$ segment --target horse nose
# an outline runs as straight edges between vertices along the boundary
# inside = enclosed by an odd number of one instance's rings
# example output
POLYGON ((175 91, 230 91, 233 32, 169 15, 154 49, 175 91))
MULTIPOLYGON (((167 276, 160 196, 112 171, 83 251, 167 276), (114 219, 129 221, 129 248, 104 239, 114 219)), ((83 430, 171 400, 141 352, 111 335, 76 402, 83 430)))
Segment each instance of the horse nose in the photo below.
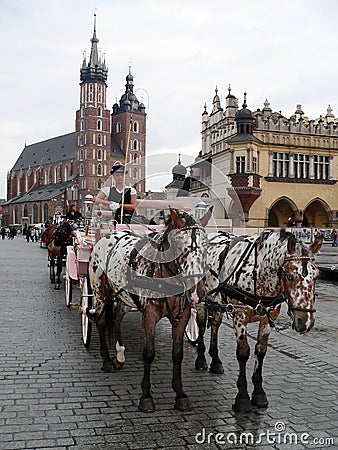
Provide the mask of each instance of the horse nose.
POLYGON ((306 320, 302 317, 297 317, 295 321, 295 327, 297 332, 304 332, 306 329, 306 320))

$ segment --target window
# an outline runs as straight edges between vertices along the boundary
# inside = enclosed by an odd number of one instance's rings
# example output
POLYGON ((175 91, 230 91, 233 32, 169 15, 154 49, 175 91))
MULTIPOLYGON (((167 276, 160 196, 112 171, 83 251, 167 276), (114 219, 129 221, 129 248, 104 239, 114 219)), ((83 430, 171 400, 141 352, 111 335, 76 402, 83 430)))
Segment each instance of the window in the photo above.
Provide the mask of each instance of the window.
POLYGON ((135 167, 134 172, 134 179, 137 179, 138 177, 138 171, 135 167))
POLYGON ((38 213, 38 206, 37 204, 33 204, 32 219, 33 224, 35 224, 39 222, 38 213))
POLYGON ((48 185, 49 181, 49 171, 47 170, 45 170, 45 177, 44 184, 47 185, 48 185))
POLYGON ((92 183, 92 186, 95 191, 96 189, 96 180, 94 179, 92 183))
POLYGON ((253 157, 252 160, 252 169, 253 173, 257 173, 258 171, 257 161, 257 157, 253 157))
POLYGON ((285 153, 275 152, 273 154, 273 176, 276 177, 288 177, 289 171, 289 154, 285 153))
POLYGON ((64 171, 64 181, 67 181, 69 177, 69 167, 67 166, 65 166, 64 171))
POLYGON ((82 189, 86 189, 86 179, 83 179, 82 182, 82 189))
POLYGON ((245 156, 237 156, 236 159, 236 173, 244 173, 245 171, 245 156))
POLYGON ((98 87, 98 102, 102 102, 102 87, 100 84, 98 87))
POLYGON ((92 174, 95 175, 96 173, 96 167, 94 163, 92 166, 92 174))
POLYGON ((135 140, 133 142, 133 148, 134 150, 138 150, 138 142, 139 141, 135 140))
POLYGON ((136 133, 140 132, 139 131, 139 125, 137 121, 135 121, 133 125, 133 131, 136 133))
POLYGON ((84 115, 84 108, 82 105, 81 110, 81 117, 85 116, 84 115))
POLYGON ((294 174, 295 178, 309 178, 310 159, 309 155, 301 154, 295 154, 294 157, 294 174))
POLYGON ((102 185, 102 182, 99 178, 98 183, 98 189, 101 189, 102 185))
POLYGON ((101 120, 98 120, 97 123, 97 129, 100 130, 102 129, 102 124, 101 120))
POLYGON ((19 220, 18 217, 18 206, 15 206, 14 210, 14 214, 13 221, 16 225, 17 224, 19 220))
POLYGON ((84 160, 84 151, 85 150, 81 149, 79 151, 79 160, 82 161, 84 160))
POLYGON ((101 161, 102 159, 102 150, 100 149, 98 149, 97 154, 97 159, 101 161))
POLYGON ((94 90, 93 88, 93 84, 90 84, 89 87, 89 101, 93 101, 93 94, 94 90))
POLYGON ((116 133, 120 133, 121 131, 121 124, 122 123, 118 122, 116 124, 116 133))
POLYGON ((23 217, 28 217, 28 208, 27 204, 25 204, 23 210, 23 217))
POLYGON ((101 134, 98 134, 97 140, 97 144, 99 145, 102 145, 102 141, 101 134))
POLYGON ((329 156, 315 155, 314 158, 314 175, 315 179, 321 180, 325 180, 329 179, 329 156))
POLYGON ((54 183, 57 183, 58 181, 58 169, 56 166, 54 169, 54 183))
POLYGON ((47 221, 49 218, 49 208, 47 203, 45 203, 43 209, 43 211, 44 219, 42 220, 47 221))
POLYGON ((80 129, 82 132, 84 129, 84 122, 85 121, 81 120, 80 129))
POLYGON ((98 164, 97 169, 97 175, 100 175, 101 177, 102 173, 102 165, 100 164, 98 164))
POLYGON ((98 108, 98 116, 101 117, 102 117, 102 109, 100 105, 98 108))
POLYGON ((80 164, 79 173, 80 176, 83 176, 84 174, 84 168, 83 164, 80 164))

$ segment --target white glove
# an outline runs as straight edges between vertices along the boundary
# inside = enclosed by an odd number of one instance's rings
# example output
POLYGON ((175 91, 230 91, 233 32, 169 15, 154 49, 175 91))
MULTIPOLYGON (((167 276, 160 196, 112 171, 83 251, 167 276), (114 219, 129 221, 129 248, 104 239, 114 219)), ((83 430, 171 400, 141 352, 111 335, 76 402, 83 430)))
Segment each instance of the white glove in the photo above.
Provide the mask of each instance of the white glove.
POLYGON ((112 201, 114 202, 111 202, 109 206, 112 211, 116 211, 120 206, 120 204, 116 202, 112 201))

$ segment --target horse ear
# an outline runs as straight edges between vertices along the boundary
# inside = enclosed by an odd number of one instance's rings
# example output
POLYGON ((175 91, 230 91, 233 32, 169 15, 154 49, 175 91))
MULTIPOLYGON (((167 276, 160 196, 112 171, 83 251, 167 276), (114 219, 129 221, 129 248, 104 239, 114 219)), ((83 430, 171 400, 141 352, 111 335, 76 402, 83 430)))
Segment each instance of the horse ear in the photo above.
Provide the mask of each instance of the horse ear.
POLYGON ((296 241, 296 237, 293 235, 291 235, 288 239, 287 247, 288 253, 292 253, 291 254, 295 253, 297 240, 296 241))
POLYGON ((170 208, 170 214, 172 223, 174 227, 175 228, 179 229, 183 227, 185 224, 185 223, 184 219, 181 218, 178 211, 174 209, 170 208))
POLYGON ((214 206, 212 205, 205 214, 202 218, 197 221, 201 226, 205 227, 208 223, 212 215, 213 210, 214 206))
POLYGON ((323 237, 319 238, 321 239, 315 241, 310 247, 310 251, 311 250, 313 254, 317 253, 320 249, 323 243, 323 237))

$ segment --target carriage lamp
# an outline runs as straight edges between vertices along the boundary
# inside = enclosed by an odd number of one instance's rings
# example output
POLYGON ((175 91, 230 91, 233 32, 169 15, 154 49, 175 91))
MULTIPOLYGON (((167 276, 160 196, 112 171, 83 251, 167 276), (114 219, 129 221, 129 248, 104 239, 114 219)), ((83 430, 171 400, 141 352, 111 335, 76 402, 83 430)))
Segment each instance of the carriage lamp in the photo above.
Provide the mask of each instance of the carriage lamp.
POLYGON ((88 235, 89 228, 91 224, 92 217, 93 201, 93 195, 89 194, 88 193, 85 197, 84 203, 84 207, 85 227, 85 234, 88 235))

